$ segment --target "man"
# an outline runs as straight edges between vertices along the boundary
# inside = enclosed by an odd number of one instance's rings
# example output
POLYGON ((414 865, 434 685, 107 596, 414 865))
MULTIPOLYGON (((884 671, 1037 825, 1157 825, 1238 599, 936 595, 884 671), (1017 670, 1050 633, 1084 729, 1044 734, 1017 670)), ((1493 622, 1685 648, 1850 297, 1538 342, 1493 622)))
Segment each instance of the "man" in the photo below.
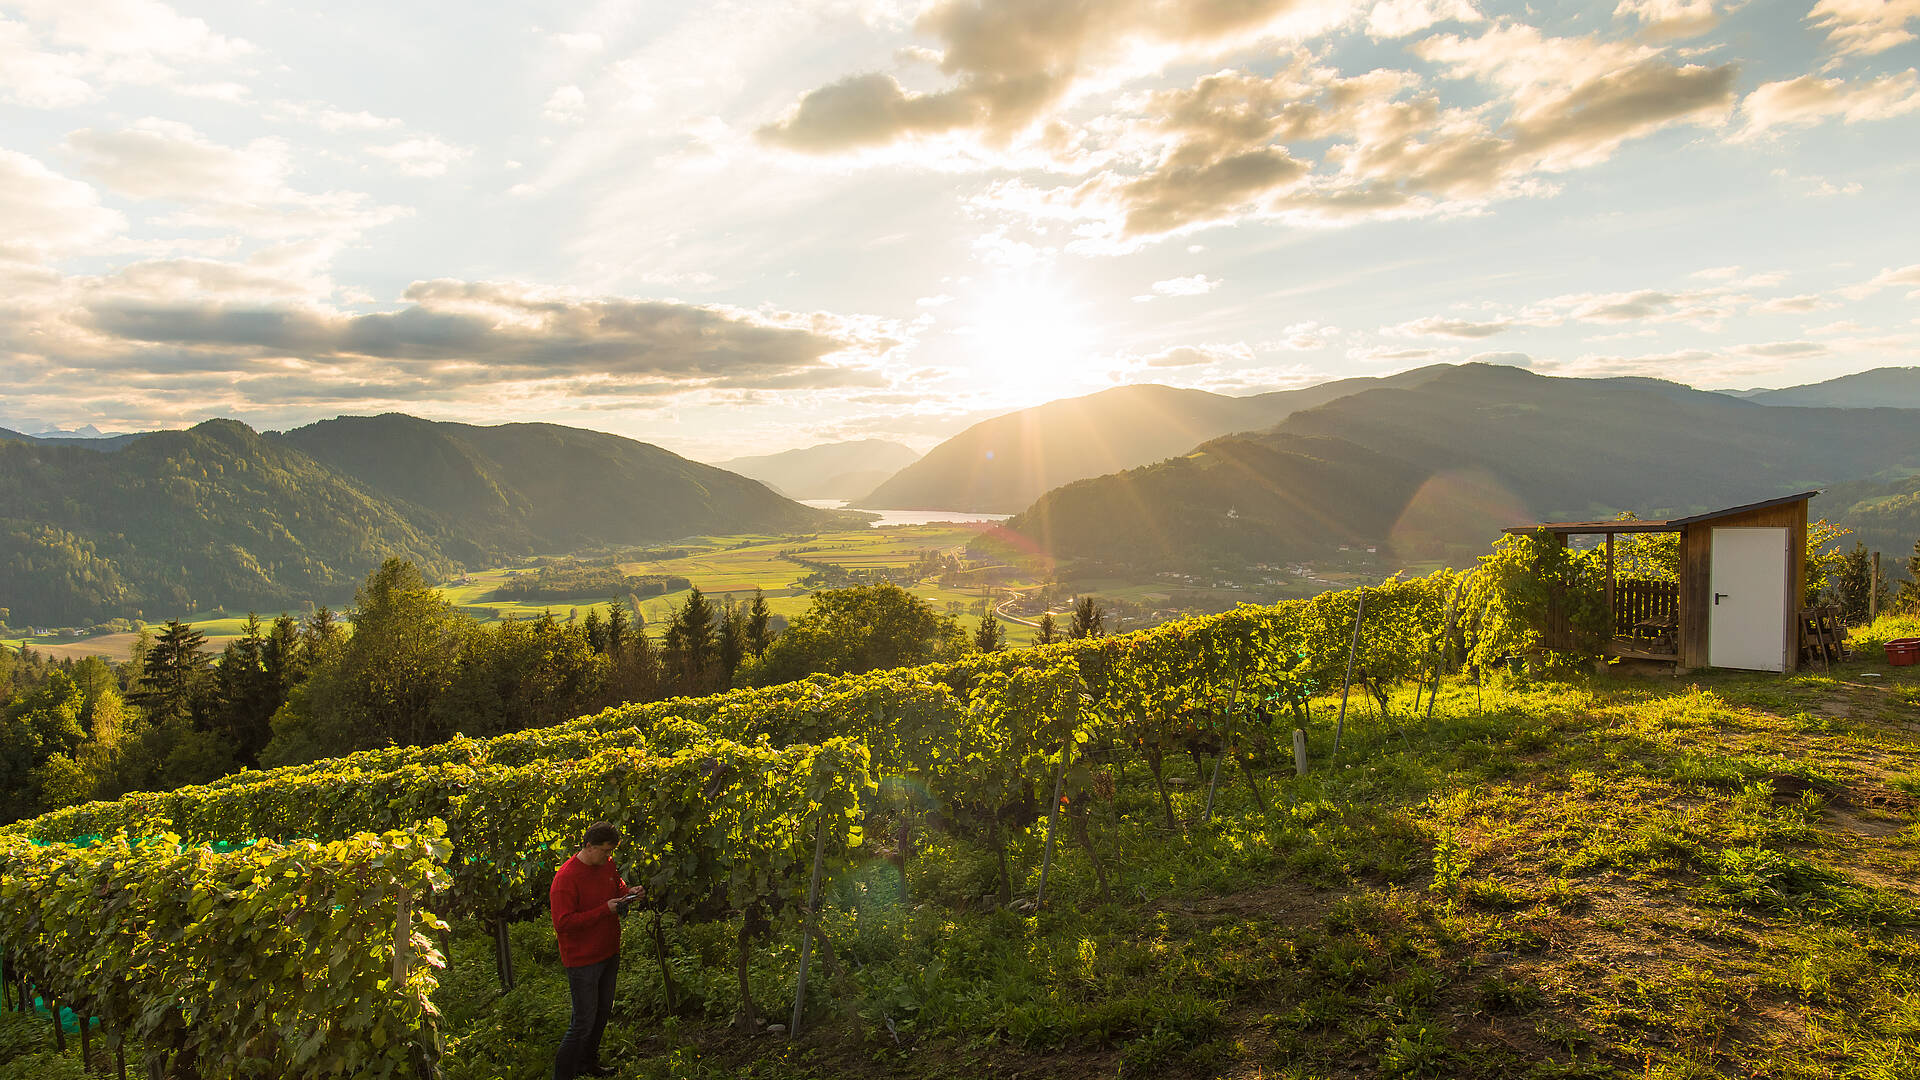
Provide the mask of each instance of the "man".
POLYGON ((609 857, 622 837, 617 827, 604 821, 592 824, 584 834, 582 847, 559 868, 550 890, 550 904, 561 959, 568 976, 572 1007, 570 1024, 555 1057, 554 1080, 570 1080, 577 1076, 610 1076, 614 1071, 599 1062, 599 1048, 614 997, 620 942, 620 915, 627 905, 641 896, 643 890, 627 886, 609 857))

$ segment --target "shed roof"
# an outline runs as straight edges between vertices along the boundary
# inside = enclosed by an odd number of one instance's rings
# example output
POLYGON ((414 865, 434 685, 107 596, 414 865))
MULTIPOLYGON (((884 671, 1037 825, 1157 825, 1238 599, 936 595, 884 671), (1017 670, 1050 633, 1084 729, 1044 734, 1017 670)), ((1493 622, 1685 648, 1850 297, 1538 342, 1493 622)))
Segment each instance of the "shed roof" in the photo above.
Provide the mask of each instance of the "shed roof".
POLYGON ((1503 531, 1509 534, 1527 534, 1542 530, 1563 535, 1645 533, 1678 531, 1686 526, 1709 522, 1750 512, 1808 500, 1819 494, 1819 489, 1685 517, 1660 520, 1617 519, 1604 521, 1552 522, 1508 527, 1503 531))

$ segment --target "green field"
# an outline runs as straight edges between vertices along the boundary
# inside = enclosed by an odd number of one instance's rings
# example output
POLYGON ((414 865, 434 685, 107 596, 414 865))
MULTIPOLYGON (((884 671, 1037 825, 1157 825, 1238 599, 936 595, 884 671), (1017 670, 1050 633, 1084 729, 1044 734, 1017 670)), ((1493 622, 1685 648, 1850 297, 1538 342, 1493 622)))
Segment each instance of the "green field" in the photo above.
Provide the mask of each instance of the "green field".
MULTIPOLYGON (((791 618, 804 612, 810 603, 810 591, 798 584, 813 571, 779 554, 804 548, 804 558, 853 570, 901 570, 911 567, 923 549, 959 553, 978 533, 964 526, 925 525, 793 536, 761 536, 697 537, 672 546, 697 549, 677 558, 624 562, 619 567, 628 575, 685 577, 714 602, 749 601, 756 589, 764 594, 773 613, 791 618)), ((536 617, 549 610, 564 618, 575 612, 582 618, 591 607, 606 613, 606 603, 493 601, 490 594, 508 579, 511 568, 497 568, 470 574, 470 584, 444 586, 441 591, 449 600, 486 622, 503 617, 536 617)), ((929 581, 911 586, 911 590, 944 612, 951 601, 970 609, 984 597, 981 591, 948 588, 929 581)), ((687 598, 686 589, 641 599, 640 612, 656 635, 687 598)), ((1009 625, 1015 642, 1031 640, 1031 630, 1009 625)), ((963 614, 960 621, 971 630, 980 622, 974 614, 963 614)), ((1032 580, 1015 580, 1016 585, 1039 584, 1032 580)))
MULTIPOLYGON (((792 618, 807 610, 811 592, 799 584, 811 571, 779 553, 804 549, 801 557, 851 570, 902 570, 911 567, 924 549, 960 554, 979 533, 975 526, 934 524, 787 536, 751 535, 688 538, 670 546, 692 551, 679 558, 627 561, 619 565, 626 574, 685 577, 715 602, 747 601, 759 589, 776 615, 792 618)), ((1380 575, 1330 569, 1316 573, 1321 582, 1283 577, 1280 585, 1232 588, 1176 583, 1157 577, 1138 579, 1100 578, 1072 582, 1074 590, 1145 607, 1185 612, 1222 610, 1238 603, 1309 597, 1330 587, 1378 582, 1380 575)), ((515 573, 532 571, 535 563, 470 572, 467 583, 440 586, 448 600, 486 624, 509 618, 536 618, 549 611, 564 619, 598 609, 604 618, 608 599, 551 601, 495 600, 492 594, 515 573)), ((133 635, 117 634, 87 638, 51 637, 0 639, 0 645, 16 648, 26 644, 60 657, 94 655, 124 660, 133 635)), ((945 587, 930 579, 909 587, 944 613, 952 610, 970 632, 980 624, 974 607, 986 596, 982 589, 945 587)), ((246 612, 215 610, 191 613, 182 619, 207 636, 207 650, 217 652, 242 631, 246 612)), ((656 637, 688 595, 681 590, 642 599, 639 612, 656 637)), ((1049 572, 1040 560, 1034 560, 995 585, 998 590, 1030 588, 1044 583, 1049 572)), ((1011 621, 1004 624, 1011 644, 1031 644, 1034 631, 1011 621)), ((278 613, 260 612, 264 622, 278 613)))

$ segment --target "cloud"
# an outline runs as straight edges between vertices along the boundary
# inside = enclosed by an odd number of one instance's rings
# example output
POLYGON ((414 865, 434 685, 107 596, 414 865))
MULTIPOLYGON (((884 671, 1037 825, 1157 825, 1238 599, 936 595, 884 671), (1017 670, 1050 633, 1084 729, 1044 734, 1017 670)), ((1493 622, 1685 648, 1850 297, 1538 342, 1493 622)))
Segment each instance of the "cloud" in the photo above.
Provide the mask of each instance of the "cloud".
POLYGON ((1828 354, 1830 351, 1828 347, 1819 343, 1804 341, 1785 341, 1735 346, 1732 351, 1741 355, 1770 358, 1798 358, 1828 354))
POLYGON ((1175 345, 1147 354, 1122 352, 1115 357, 1115 366, 1108 376, 1117 385, 1143 380, 1159 381, 1169 378, 1166 372, 1179 372, 1175 379, 1178 385, 1191 386, 1215 383, 1224 378, 1238 378, 1237 369, 1247 368, 1254 360, 1254 350, 1243 342, 1175 345))
POLYGON ((1649 40, 1660 41, 1696 36, 1714 28, 1721 20, 1714 0, 1621 0, 1613 13, 1617 19, 1633 19, 1641 24, 1643 36, 1649 40))
POLYGON ((1203 274, 1195 274, 1190 276, 1168 279, 1154 282, 1151 287, 1153 293, 1162 296, 1186 296, 1201 295, 1217 289, 1222 283, 1219 279, 1210 278, 1203 274))
POLYGON ((1338 327, 1324 326, 1312 320, 1286 326, 1279 338, 1260 342, 1256 347, 1262 351, 1314 351, 1328 347, 1341 333, 1338 327))
POLYGON ((1173 59, 1286 33, 1302 33, 1339 22, 1351 13, 1348 3, 1310 0, 1082 0, 1072 3, 1029 0, 938 0, 918 15, 917 30, 940 41, 938 68, 954 82, 944 89, 916 93, 883 72, 853 75, 807 93, 778 120, 759 129, 766 142, 807 153, 834 153, 932 134, 965 131, 999 144, 1026 130, 1066 100, 1080 84, 1113 77, 1114 69, 1145 73, 1173 59))
POLYGON ((400 207, 377 205, 363 193, 336 191, 308 194, 289 185, 292 164, 289 144, 277 138, 259 138, 240 148, 215 143, 181 122, 149 118, 119 130, 79 129, 68 134, 60 146, 84 173, 118 195, 141 200, 164 200, 183 204, 181 208, 153 220, 162 226, 230 230, 250 239, 267 241, 326 235, 339 242, 406 214, 400 207))
POLYGON ((274 107, 274 113, 282 117, 309 124, 331 133, 388 130, 403 126, 403 121, 397 118, 380 116, 364 110, 349 112, 319 105, 282 102, 274 107))
POLYGON ((101 206, 97 192, 86 183, 57 174, 32 157, 0 149, 0 260, 13 259, 36 262, 84 252, 121 233, 127 225, 124 216, 114 210, 101 206))
POLYGON ((584 122, 586 114, 586 99, 584 91, 578 86, 569 84, 558 87, 551 93, 543 107, 543 115, 547 122, 564 125, 576 125, 584 122))
POLYGON ((1536 358, 1532 369, 1548 375, 1594 378, 1639 376, 1662 379, 1693 385, 1729 385, 1741 380, 1779 371, 1781 364, 1774 358, 1735 356, 1703 349, 1684 349, 1671 352, 1633 356, 1586 354, 1571 360, 1536 358))
POLYGON ((0 100, 40 108, 69 107, 95 99, 104 89, 117 85, 163 86, 185 93, 231 100, 245 95, 246 89, 228 81, 196 82, 212 71, 254 51, 247 41, 214 33, 203 20, 183 16, 158 0, 15 0, 9 5, 21 18, 0 17, 0 100))
POLYGON ((1137 121, 1104 120, 1125 134, 1105 149, 1101 170, 1074 184, 1042 189, 1029 180, 1004 181, 986 201, 1004 210, 1085 223, 1072 250, 1088 253, 1131 251, 1145 240, 1244 219, 1277 219, 1301 225, 1337 225, 1360 221, 1476 211, 1492 200, 1552 194, 1551 175, 1605 162, 1625 142, 1677 124, 1719 125, 1734 106, 1734 67, 1674 63, 1655 47, 1594 37, 1552 38, 1529 26, 1504 22, 1473 38, 1444 34, 1418 41, 1409 51, 1441 68, 1444 78, 1481 82, 1494 93, 1491 102, 1470 107, 1446 107, 1438 90, 1413 72, 1377 69, 1349 77, 1300 51, 1272 75, 1236 70, 1211 73, 1188 86, 1137 98, 1137 121))
POLYGON ((852 352, 876 356, 899 343, 854 322, 826 315, 774 315, 664 301, 572 297, 558 291, 517 284, 436 280, 409 285, 398 311, 354 315, 310 306, 265 306, 218 302, 152 303, 121 296, 89 302, 82 320, 86 326, 125 343, 240 352, 255 356, 289 356, 312 362, 385 359, 445 372, 460 371, 462 381, 485 382, 566 375, 742 385, 778 378, 778 385, 843 385, 847 374, 827 358, 852 352))
POLYGON ((1562 312, 1576 321, 1610 323, 1641 320, 1714 324, 1732 315, 1734 304, 1749 302, 1750 298, 1722 289, 1672 291, 1652 289, 1644 289, 1621 293, 1565 295, 1543 302, 1542 307, 1562 312))
POLYGON ((1479 363, 1528 368, 1533 366, 1533 358, 1530 354, 1519 352, 1487 352, 1473 355, 1467 358, 1467 363, 1479 363))
POLYGON ((1428 60, 1447 65, 1454 77, 1476 79, 1507 94, 1510 110, 1501 145, 1492 145, 1472 133, 1440 161, 1468 183, 1485 186, 1520 171, 1559 171, 1603 162, 1623 142, 1678 123, 1718 124, 1733 107, 1735 66, 1678 65, 1668 60, 1656 49, 1593 38, 1547 38, 1531 26, 1501 25, 1474 39, 1443 36, 1425 40, 1414 50, 1428 60))
POLYGON ((209 141, 186 123, 149 117, 116 132, 82 128, 67 134, 61 149, 77 161, 81 171, 117 194, 136 199, 166 199, 190 202, 247 201, 277 201, 282 197, 291 165, 288 143, 276 138, 258 138, 244 148, 229 147, 209 141))
POLYGON ((1402 38, 1422 31, 1442 21, 1481 22, 1486 18, 1468 0, 1384 0, 1374 5, 1367 18, 1367 33, 1374 39, 1402 38))
POLYGON ((1746 120, 1737 138, 1750 139, 1775 130, 1814 126, 1836 116, 1847 124, 1887 119, 1920 109, 1920 71, 1910 68, 1903 72, 1881 75, 1869 81, 1851 83, 1841 78, 1825 79, 1811 74, 1764 84, 1746 96, 1739 107, 1746 120))
POLYGON ((1816 294, 1802 294, 1793 296, 1772 298, 1754 304, 1748 309, 1749 313, 1758 314, 1808 313, 1838 306, 1835 302, 1816 294))
POLYGON ((1439 336, 1472 339, 1486 338, 1505 331, 1513 327, 1515 323, 1512 319, 1504 317, 1485 322, 1437 317, 1427 317, 1386 329, 1382 332, 1395 336, 1439 336))
POLYGON ((686 397, 774 392, 845 392, 889 387, 890 356, 906 340, 895 323, 868 317, 723 307, 578 293, 511 282, 421 281, 408 287, 395 311, 341 310, 309 295, 307 283, 276 274, 272 265, 158 259, 103 276, 65 278, 28 303, 10 288, 0 302, 0 347, 21 407, 96 400, 108 392, 146 400, 150 413, 310 416, 329 409, 497 398, 525 411, 541 403, 565 409, 582 400, 640 403, 686 397))
POLYGON ((466 159, 472 153, 467 149, 453 145, 433 136, 416 136, 389 145, 367 147, 367 152, 390 163, 405 176, 430 177, 444 175, 450 166, 466 159))
POLYGON ((1837 291, 1850 299, 1859 300, 1891 287, 1914 287, 1915 291, 1907 294, 1909 299, 1920 299, 1920 263, 1903 267, 1885 269, 1868 281, 1843 288, 1837 291))
POLYGON ((1875 55, 1915 39, 1915 34, 1906 29, 1906 24, 1920 19, 1920 0, 1819 0, 1806 17, 1817 28, 1827 30, 1829 45, 1842 55, 1875 55))

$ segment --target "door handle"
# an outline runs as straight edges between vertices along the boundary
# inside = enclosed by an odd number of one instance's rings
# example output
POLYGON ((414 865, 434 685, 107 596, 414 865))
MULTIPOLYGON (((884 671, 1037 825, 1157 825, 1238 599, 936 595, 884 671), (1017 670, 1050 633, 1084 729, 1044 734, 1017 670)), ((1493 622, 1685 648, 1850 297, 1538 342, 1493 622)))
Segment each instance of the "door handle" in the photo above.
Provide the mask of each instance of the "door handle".
POLYGON ((1731 595, 1724 593, 1714 593, 1714 602, 1716 606, 1719 604, 1720 600, 1731 595))

